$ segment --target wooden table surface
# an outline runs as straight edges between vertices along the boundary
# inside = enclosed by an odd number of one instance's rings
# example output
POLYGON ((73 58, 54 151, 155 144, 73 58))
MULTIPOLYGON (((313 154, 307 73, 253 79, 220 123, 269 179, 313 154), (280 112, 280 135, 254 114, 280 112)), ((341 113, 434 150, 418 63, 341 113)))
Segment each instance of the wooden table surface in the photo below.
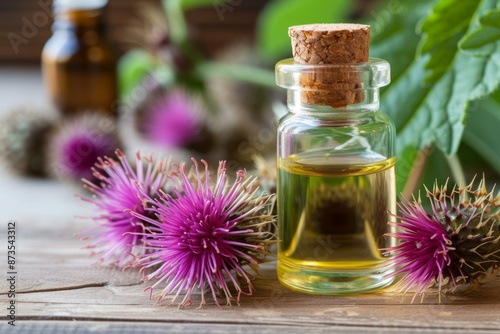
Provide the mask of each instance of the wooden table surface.
MULTIPOLYGON (((167 303, 155 304, 143 290, 146 285, 141 280, 141 275, 135 270, 122 271, 114 268, 93 266, 95 259, 88 256, 87 250, 81 248, 83 242, 73 236, 74 232, 91 225, 88 221, 47 219, 33 219, 29 221, 17 221, 16 242, 16 327, 9 326, 6 318, 7 312, 9 283, 5 278, 1 280, 0 291, 1 316, 0 333, 198 333, 274 333, 282 331, 289 333, 303 333, 309 329, 316 332, 373 333, 500 333, 500 281, 486 284, 476 292, 465 296, 445 298, 440 305, 435 297, 428 297, 421 303, 410 304, 410 299, 386 291, 366 295, 331 297, 303 295, 286 290, 278 283, 275 272, 275 261, 262 266, 262 277, 254 282, 256 290, 253 296, 243 296, 239 305, 219 308, 209 301, 202 309, 197 309, 197 305, 181 309, 167 303)), ((3 254, 7 255, 7 220, 0 231, 0 243, 3 254)), ((6 278, 8 270, 6 256, 2 256, 2 267, 6 278)))

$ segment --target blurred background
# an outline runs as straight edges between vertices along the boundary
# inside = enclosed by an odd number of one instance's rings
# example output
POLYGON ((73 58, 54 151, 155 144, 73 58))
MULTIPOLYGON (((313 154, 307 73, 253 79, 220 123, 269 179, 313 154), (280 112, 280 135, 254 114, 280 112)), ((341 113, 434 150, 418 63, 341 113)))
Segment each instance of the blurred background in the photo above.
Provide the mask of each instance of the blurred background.
MULTIPOLYGON (((256 23, 263 8, 272 1, 268 0, 243 0, 221 1, 204 1, 203 6, 192 8, 185 11, 186 20, 196 32, 198 47, 209 55, 214 55, 222 49, 242 40, 255 41, 256 31, 256 23)), ((124 30, 128 29, 133 22, 139 19, 139 8, 146 4, 161 6, 161 0, 143 0, 139 1, 127 0, 108 0, 106 12, 106 20, 109 35, 115 44, 120 54, 122 54, 133 47, 126 40, 124 30)), ((0 58, 3 64, 39 65, 41 53, 44 45, 52 34, 52 18, 47 23, 36 27, 38 31, 22 49, 18 54, 13 51, 8 38, 1 38, 0 43, 0 58)), ((0 6, 0 27, 2 34, 6 36, 8 32, 21 32, 24 16, 30 21, 36 13, 51 8, 53 2, 49 0, 42 1, 36 0, 22 0, 18 1, 1 1, 0 6)), ((380 0, 359 0, 353 1, 354 5, 350 16, 359 17, 367 14, 376 7, 380 0)))
POLYGON ((498 9, 485 7, 486 1, 478 1, 424 0, 417 3, 407 0, 142 0, 77 1, 65 0, 19 0, 0 2, 0 150, 2 157, 0 176, 1 216, 8 220, 23 217, 74 217, 90 209, 72 195, 83 193, 80 178, 92 179, 90 168, 99 156, 110 155, 118 147, 131 156, 138 150, 157 155, 172 155, 177 162, 192 157, 207 159, 211 164, 226 159, 231 170, 246 168, 263 177, 263 186, 273 190, 276 122, 286 111, 284 92, 275 87, 273 67, 278 60, 292 56, 286 27, 297 24, 327 22, 356 22, 372 24, 372 56, 388 59, 392 66, 392 84, 382 93, 382 109, 394 119, 398 128, 398 191, 408 195, 434 183, 485 175, 491 184, 499 180, 500 156, 496 126, 500 124, 498 80, 495 63, 499 56, 497 28, 482 19, 498 9), (449 79, 452 75, 471 79, 476 86, 457 86, 449 79), (486 29, 491 35, 488 44, 474 43, 477 34, 483 34, 486 29), (467 64, 481 74, 461 73, 467 64), (455 8, 453 21, 448 18, 447 5, 455 8), (449 26, 438 27, 436 22, 449 22, 449 26))

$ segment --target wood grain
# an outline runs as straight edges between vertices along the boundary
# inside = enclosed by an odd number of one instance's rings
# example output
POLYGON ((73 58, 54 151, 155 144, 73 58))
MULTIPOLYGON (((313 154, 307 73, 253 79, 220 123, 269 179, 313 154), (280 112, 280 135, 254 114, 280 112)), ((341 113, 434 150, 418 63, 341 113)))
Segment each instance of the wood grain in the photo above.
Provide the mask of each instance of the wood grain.
MULTIPOLYGON (((193 306, 179 309, 176 305, 168 305, 168 301, 155 304, 143 290, 147 285, 140 280, 140 274, 135 270, 122 271, 115 268, 93 266, 95 259, 88 256, 86 250, 80 247, 85 244, 71 234, 89 226, 89 222, 76 220, 69 222, 41 220, 34 222, 18 222, 18 278, 16 290, 17 323, 14 333, 61 333, 73 332, 130 333, 147 329, 151 333, 163 332, 176 333, 273 333, 284 330, 291 333, 302 332, 310 328, 319 333, 334 331, 343 333, 376 332, 467 333, 500 332, 500 281, 489 283, 470 295, 448 297, 438 304, 436 297, 427 297, 423 303, 410 304, 410 298, 387 291, 355 296, 312 296, 295 293, 281 287, 276 278, 274 261, 263 265, 261 269, 262 277, 254 281, 256 290, 253 296, 242 296, 240 305, 224 306, 220 309, 209 299, 204 307, 197 309, 196 299, 193 306)), ((7 302, 7 282, 2 280, 0 286, 0 302, 3 310, 7 302)), ((1 248, 5 249, 6 236, 5 229, 0 232, 1 248)), ((0 331, 12 327, 0 322, 0 331)))

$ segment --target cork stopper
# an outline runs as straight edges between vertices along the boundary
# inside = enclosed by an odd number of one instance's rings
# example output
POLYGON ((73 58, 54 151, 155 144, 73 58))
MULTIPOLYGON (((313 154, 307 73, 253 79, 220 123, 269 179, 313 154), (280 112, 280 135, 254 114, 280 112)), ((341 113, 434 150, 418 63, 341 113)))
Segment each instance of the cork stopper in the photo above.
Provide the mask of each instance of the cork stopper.
POLYGON ((369 61, 369 50, 370 26, 358 24, 310 24, 289 27, 289 32, 292 42, 293 55, 295 62, 302 64, 326 65, 331 64, 336 66, 327 68, 323 71, 319 70, 312 74, 304 74, 301 78, 301 83, 305 89, 302 96, 304 102, 309 104, 326 105, 338 108, 363 101, 364 96, 359 80, 349 68, 349 64, 357 64, 369 61))

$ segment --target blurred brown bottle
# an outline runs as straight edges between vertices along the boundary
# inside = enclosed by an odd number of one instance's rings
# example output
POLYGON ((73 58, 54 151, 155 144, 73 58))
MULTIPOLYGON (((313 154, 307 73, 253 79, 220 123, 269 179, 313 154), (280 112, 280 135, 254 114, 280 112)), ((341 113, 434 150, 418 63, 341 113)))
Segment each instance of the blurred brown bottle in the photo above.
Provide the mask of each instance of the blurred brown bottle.
POLYGON ((109 115, 117 116, 117 76, 116 71, 117 57, 105 35, 104 12, 108 0, 54 0, 54 10, 55 18, 53 26, 53 34, 45 45, 42 55, 42 68, 45 84, 52 100, 55 105, 64 116, 72 115, 78 112, 88 110, 101 111, 109 115))

